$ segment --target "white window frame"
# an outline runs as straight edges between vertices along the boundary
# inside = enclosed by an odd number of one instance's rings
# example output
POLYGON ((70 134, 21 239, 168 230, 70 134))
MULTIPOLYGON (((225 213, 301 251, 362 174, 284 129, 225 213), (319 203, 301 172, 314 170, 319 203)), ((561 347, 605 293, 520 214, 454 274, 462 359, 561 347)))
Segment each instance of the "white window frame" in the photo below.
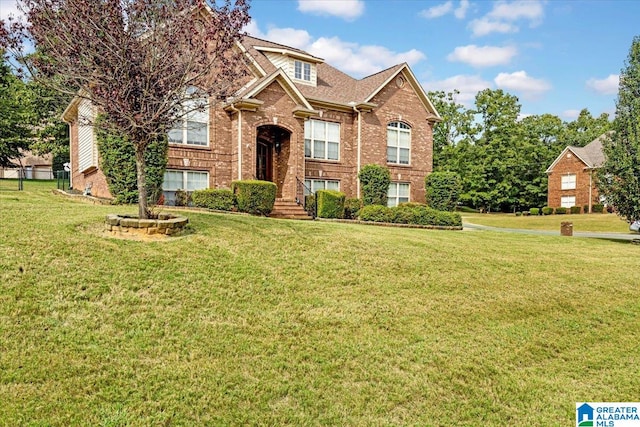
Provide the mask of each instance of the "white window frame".
POLYGON ((411 127, 406 123, 399 121, 389 122, 387 126, 387 163, 397 165, 402 165, 407 166, 411 164, 411 127), (401 146, 401 136, 404 135, 408 137, 408 147, 401 146), (406 151, 407 155, 407 158, 406 162, 401 160, 401 153, 406 151), (390 154, 394 154, 395 160, 392 160, 390 154))
POLYGON ((163 178, 163 185, 162 187, 163 191, 174 191, 181 190, 189 192, 192 191, 209 188, 209 172, 205 171, 184 170, 172 169, 167 169, 163 178), (206 186, 201 188, 189 188, 189 173, 194 174, 202 174, 206 175, 206 186), (177 187, 175 188, 166 186, 167 173, 182 173, 182 187, 177 187))
POLYGON ((576 189, 576 186, 577 178, 576 174, 564 174, 561 178, 561 190, 571 190, 576 189))
POLYGON ((401 203, 410 202, 410 183, 406 182, 391 182, 389 186, 387 197, 388 201, 387 202, 387 207, 393 207, 397 206, 401 203), (406 196, 400 194, 400 187, 406 188, 406 196))
MULTIPOLYGON (((208 99, 204 98, 198 98, 186 102, 187 106, 185 109, 189 111, 176 121, 174 127, 169 131, 168 135, 170 144, 188 145, 194 147, 209 147, 209 124, 210 120, 209 113, 209 106, 208 99), (195 142, 189 141, 189 130, 194 129, 195 124, 205 127, 205 138, 204 143, 200 142, 195 142), (172 139, 171 134, 180 132, 182 136, 180 140, 172 139), (195 108, 200 105, 202 108, 195 108)), ((189 88, 188 91, 193 94, 198 88, 189 88)))
POLYGON ((327 190, 325 189, 340 191, 340 181, 332 179, 312 179, 308 178, 304 180, 305 186, 305 195, 314 194, 318 190, 327 190), (334 187, 334 186, 337 188, 328 188, 329 186, 334 187), (318 186, 322 186, 322 188, 317 188, 318 186))
POLYGON ((561 207, 569 209, 574 206, 576 206, 576 197, 574 196, 561 196, 561 207))
POLYGON ((304 136, 305 142, 305 158, 315 160, 340 161, 340 142, 341 128, 340 123, 336 122, 323 121, 310 119, 305 122, 304 136), (336 158, 329 158, 329 144, 337 146, 337 154, 336 158), (337 141, 331 140, 329 138, 329 127, 337 126, 337 132, 332 132, 337 135, 337 141), (320 131, 316 127, 324 127, 323 131, 324 139, 316 139, 316 131, 320 131), (320 142, 324 143, 324 148, 323 152, 316 152, 316 142, 320 142))
POLYGON ((303 81, 307 82, 311 82, 311 64, 307 62, 299 60, 294 60, 294 79, 303 81))

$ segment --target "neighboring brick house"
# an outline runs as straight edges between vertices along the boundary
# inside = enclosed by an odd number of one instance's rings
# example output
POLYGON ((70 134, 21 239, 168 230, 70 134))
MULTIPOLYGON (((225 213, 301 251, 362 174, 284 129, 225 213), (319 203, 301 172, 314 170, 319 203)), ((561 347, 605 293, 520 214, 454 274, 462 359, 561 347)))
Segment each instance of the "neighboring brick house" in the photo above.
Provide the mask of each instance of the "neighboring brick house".
MULTIPOLYGON (((403 63, 359 80, 348 76, 317 57, 298 49, 247 36, 238 45, 248 58, 250 75, 235 94, 223 101, 210 98, 208 112, 193 114, 169 132, 169 159, 163 188, 169 201, 177 189, 230 188, 232 180, 257 179, 272 181, 277 184, 277 197, 282 200, 299 200, 305 183, 309 190, 338 189, 350 197, 361 197, 357 175, 362 166, 373 163, 388 167, 393 179, 388 193, 390 206, 407 200, 425 202, 424 177, 432 171, 433 146, 432 137, 433 125, 442 120, 407 64, 403 63)), ((98 155, 91 126, 77 119, 84 116, 92 117, 91 105, 78 96, 62 116, 70 124, 71 144, 72 186, 80 191, 90 186, 92 195, 110 197, 104 176, 99 169, 98 155)))
POLYGON ((599 193, 596 186, 595 171, 601 167, 605 159, 602 147, 602 140, 609 134, 604 134, 599 137, 584 147, 567 146, 547 170, 548 178, 548 198, 547 205, 551 207, 567 207, 578 206, 582 207, 584 213, 591 212, 593 204, 600 203, 599 193))

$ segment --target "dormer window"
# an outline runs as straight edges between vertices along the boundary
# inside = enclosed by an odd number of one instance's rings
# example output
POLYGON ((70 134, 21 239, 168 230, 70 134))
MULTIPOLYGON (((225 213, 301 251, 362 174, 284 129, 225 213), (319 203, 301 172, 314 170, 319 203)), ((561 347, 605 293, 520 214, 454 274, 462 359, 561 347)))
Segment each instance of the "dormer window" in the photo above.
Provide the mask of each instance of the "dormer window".
POLYGON ((295 60, 294 63, 294 78, 300 80, 311 82, 311 64, 303 61, 295 60))

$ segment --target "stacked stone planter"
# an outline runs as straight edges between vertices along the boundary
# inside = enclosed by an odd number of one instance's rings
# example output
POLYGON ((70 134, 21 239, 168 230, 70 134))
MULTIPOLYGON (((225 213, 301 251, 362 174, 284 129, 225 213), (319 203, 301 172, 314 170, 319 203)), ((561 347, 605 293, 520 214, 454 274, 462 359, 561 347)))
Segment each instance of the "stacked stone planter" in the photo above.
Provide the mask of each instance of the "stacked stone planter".
POLYGON ((106 231, 114 235, 124 235, 155 236, 159 237, 179 235, 182 232, 188 223, 188 218, 164 213, 160 213, 157 219, 140 219, 136 216, 121 215, 111 214, 106 216, 105 225, 106 231))

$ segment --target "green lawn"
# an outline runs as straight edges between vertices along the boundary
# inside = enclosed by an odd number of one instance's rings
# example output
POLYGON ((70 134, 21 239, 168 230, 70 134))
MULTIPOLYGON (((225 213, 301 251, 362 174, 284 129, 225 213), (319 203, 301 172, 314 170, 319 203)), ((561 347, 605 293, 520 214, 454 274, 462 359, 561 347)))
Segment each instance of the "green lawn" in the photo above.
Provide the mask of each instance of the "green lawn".
POLYGON ((541 216, 515 216, 515 214, 505 214, 501 213, 491 214, 475 214, 463 213, 463 222, 496 227, 538 230, 545 230, 560 231, 561 222, 569 221, 573 223, 574 232, 612 232, 629 233, 629 224, 616 215, 607 213, 601 214, 573 214, 541 216))
POLYGON ((107 238, 99 233, 106 213, 134 213, 136 208, 92 205, 56 196, 43 184, 22 191, 0 192, 0 425, 15 426, 286 425, 563 426, 575 424, 575 401, 637 401, 640 384, 640 246, 603 240, 507 234, 490 232, 438 231, 320 222, 300 222, 234 215, 190 213, 192 234, 164 242, 139 242, 107 238))

